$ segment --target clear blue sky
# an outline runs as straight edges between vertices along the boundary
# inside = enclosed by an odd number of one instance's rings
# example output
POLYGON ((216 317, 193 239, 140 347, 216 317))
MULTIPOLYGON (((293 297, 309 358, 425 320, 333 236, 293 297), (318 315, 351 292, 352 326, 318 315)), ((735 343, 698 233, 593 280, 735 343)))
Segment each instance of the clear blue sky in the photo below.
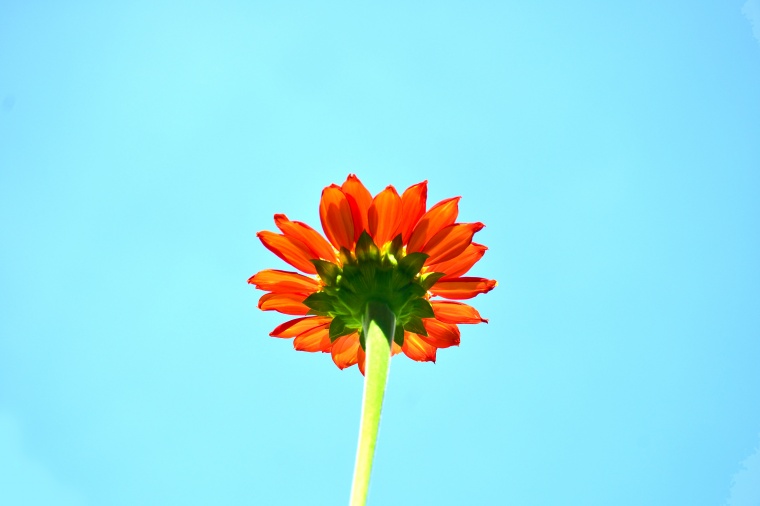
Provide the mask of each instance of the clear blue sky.
POLYGON ((400 356, 393 361, 370 494, 372 505, 757 505, 760 492, 760 0, 604 2, 255 3, 251 2, 4 2, 0 6, 0 502, 4 505, 336 505, 348 501, 363 381, 356 368, 339 372, 328 356, 294 352, 290 342, 267 337, 283 316, 256 310, 259 293, 245 281, 264 268, 286 267, 255 239, 279 211, 317 227, 320 189, 356 172, 374 194, 390 183, 401 189, 427 178, 432 202, 461 194, 461 219, 487 223, 477 239, 491 248, 472 274, 498 279, 500 286, 474 303, 491 324, 463 327, 461 347, 441 350, 437 364, 419 364, 400 356))

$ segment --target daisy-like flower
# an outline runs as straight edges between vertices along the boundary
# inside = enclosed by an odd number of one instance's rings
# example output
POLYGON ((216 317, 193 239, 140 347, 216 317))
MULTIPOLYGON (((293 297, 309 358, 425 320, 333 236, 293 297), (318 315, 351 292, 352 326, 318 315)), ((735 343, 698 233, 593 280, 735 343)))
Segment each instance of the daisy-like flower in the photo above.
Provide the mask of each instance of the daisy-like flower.
POLYGON ((386 303, 397 319, 393 338, 392 355, 401 352, 415 361, 435 361, 437 350, 460 344, 459 325, 485 322, 476 309, 460 301, 492 290, 497 282, 485 278, 464 276, 484 254, 487 248, 472 241, 474 234, 483 228, 483 223, 457 223, 459 197, 446 199, 426 210, 427 180, 412 186, 399 195, 391 185, 373 197, 353 173, 341 186, 333 184, 323 190, 319 208, 322 227, 327 239, 305 223, 290 220, 283 214, 275 214, 274 221, 281 233, 262 231, 257 234, 264 246, 300 272, 266 269, 252 276, 247 282, 266 292, 260 299, 257 307, 299 317, 276 327, 269 335, 280 338, 294 338, 293 345, 299 351, 330 353, 335 364, 342 369, 357 364, 364 375, 365 351, 362 320, 368 302, 386 303))

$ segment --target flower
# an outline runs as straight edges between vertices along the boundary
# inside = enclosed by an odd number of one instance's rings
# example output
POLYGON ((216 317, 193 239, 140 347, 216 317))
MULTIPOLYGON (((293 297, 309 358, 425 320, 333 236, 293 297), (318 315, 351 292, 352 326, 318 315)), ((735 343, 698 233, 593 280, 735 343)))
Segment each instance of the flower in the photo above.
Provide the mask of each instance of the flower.
POLYGON ((487 248, 472 241, 474 234, 485 226, 481 223, 457 223, 459 197, 446 199, 426 210, 427 180, 411 186, 400 196, 392 185, 373 197, 356 176, 351 173, 341 187, 334 184, 323 189, 319 208, 321 223, 327 240, 307 224, 289 219, 283 214, 275 214, 274 221, 281 234, 262 230, 257 235, 265 247, 302 273, 271 269, 260 271, 247 281, 267 293, 260 298, 258 308, 299 316, 276 327, 269 335, 280 338, 293 338, 294 349, 301 351, 330 353, 335 364, 341 369, 357 364, 364 374, 364 344, 361 319, 368 301, 374 300, 386 303, 397 317, 392 354, 402 352, 413 360, 435 362, 437 349, 458 345, 461 339, 458 324, 487 323, 474 308, 460 301, 493 290, 497 282, 486 278, 462 276, 484 255, 487 248))

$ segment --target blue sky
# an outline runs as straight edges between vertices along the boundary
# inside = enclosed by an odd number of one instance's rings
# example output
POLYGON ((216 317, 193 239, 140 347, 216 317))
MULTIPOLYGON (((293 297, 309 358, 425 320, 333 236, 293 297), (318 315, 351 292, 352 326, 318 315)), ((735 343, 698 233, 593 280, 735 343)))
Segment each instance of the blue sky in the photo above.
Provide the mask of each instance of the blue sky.
POLYGON ((267 335, 285 316, 256 310, 259 294, 245 280, 260 269, 286 267, 254 237, 280 212, 318 227, 319 191, 355 172, 373 192, 429 180, 430 202, 461 194, 460 219, 488 225, 475 237, 490 249, 472 273, 499 280, 496 290, 473 301, 490 324, 463 327, 461 347, 440 351, 436 365, 393 359, 369 499, 369 504, 755 505, 760 497, 760 263, 760 2, 640 2, 314 3, 166 2, 2 2, 0 16, 0 503, 9 505, 258 504, 342 504, 349 496, 363 379, 355 368, 339 372, 328 356, 294 352, 290 343, 267 335))

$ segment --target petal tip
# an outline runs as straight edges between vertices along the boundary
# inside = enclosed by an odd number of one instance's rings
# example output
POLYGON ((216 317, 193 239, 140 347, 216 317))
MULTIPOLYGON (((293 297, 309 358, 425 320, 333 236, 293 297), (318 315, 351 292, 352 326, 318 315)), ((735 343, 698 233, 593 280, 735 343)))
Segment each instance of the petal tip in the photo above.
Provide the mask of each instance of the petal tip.
POLYGON ((323 189, 322 192, 322 196, 328 190, 333 189, 337 189, 342 191, 341 186, 338 185, 334 183, 331 184, 323 189))

